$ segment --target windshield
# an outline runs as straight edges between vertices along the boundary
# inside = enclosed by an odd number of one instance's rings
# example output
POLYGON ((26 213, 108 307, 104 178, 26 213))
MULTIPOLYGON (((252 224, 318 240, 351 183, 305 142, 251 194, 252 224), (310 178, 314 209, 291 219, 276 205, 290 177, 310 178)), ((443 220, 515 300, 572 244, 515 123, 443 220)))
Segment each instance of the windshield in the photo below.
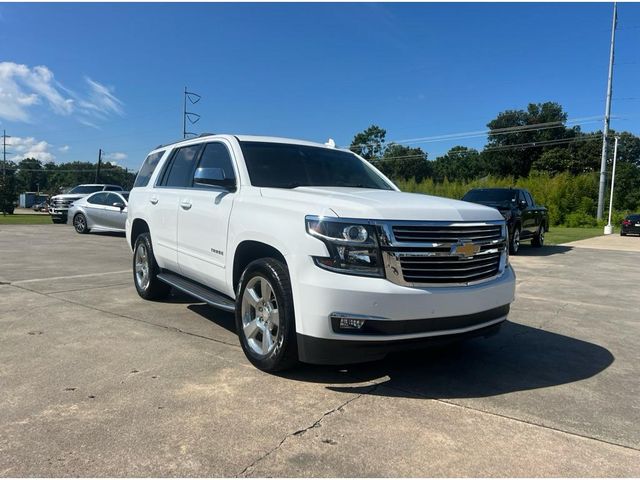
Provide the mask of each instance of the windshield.
POLYGON ((640 221, 640 214, 631 214, 627 216, 626 219, 632 221, 640 221))
POLYGON ((377 173, 353 154, 347 152, 320 147, 266 142, 246 142, 240 142, 252 185, 260 187, 291 188, 306 186, 350 187, 392 190, 391 186, 377 173))
POLYGON ((508 189, 481 189, 477 190, 472 190, 465 194, 463 198, 464 201, 473 202, 483 202, 499 204, 506 204, 511 202, 515 203, 516 199, 517 191, 508 189))
POLYGON ((75 187, 70 191, 67 193, 72 194, 87 194, 102 191, 103 187, 104 186, 96 185, 87 185, 83 186, 81 185, 75 187))
POLYGON ((120 194, 128 203, 129 196, 129 192, 125 192, 127 193, 120 193, 120 194))

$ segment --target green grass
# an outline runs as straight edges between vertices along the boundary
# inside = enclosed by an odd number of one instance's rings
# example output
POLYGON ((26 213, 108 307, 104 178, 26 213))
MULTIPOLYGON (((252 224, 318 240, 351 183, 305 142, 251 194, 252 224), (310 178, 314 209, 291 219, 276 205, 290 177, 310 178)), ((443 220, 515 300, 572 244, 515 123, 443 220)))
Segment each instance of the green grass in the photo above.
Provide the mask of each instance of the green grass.
POLYGON ((40 214, 20 214, 4 215, 0 214, 0 225, 32 225, 53 224, 50 215, 40 214))
POLYGON ((550 231, 545 234, 545 244, 552 245, 556 245, 598 236, 603 235, 603 227, 574 228, 557 226, 555 227, 550 227, 550 231))

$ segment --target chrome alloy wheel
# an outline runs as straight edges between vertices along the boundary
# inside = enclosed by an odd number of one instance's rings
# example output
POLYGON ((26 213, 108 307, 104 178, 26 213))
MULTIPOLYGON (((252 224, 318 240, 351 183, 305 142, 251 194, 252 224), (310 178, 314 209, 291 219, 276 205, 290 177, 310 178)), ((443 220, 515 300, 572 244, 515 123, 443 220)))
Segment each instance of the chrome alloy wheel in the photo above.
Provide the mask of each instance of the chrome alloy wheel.
POLYGON ((251 350, 258 355, 268 355, 276 348, 281 346, 283 338, 280 331, 279 311, 273 288, 269 281, 261 276, 255 276, 248 281, 243 294, 241 307, 242 329, 251 350))
POLYGON ((73 221, 76 231, 82 233, 86 228, 86 222, 85 217, 81 214, 79 214, 74 217, 74 221, 73 221))
POLYGON ((150 282, 150 272, 148 252, 146 246, 143 242, 140 242, 135 253, 135 271, 136 281, 140 289, 147 290, 150 282))
POLYGON ((520 233, 519 229, 515 228, 513 234, 513 238, 512 242, 513 248, 514 253, 518 251, 519 250, 520 242, 520 233))

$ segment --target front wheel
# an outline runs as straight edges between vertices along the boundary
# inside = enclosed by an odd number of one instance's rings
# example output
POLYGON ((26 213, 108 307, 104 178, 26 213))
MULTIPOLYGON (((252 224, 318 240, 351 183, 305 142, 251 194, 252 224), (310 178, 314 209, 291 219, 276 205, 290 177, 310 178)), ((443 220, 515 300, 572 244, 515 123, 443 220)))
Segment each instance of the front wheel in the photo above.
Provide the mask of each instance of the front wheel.
POLYGON ((171 291, 171 287, 156 277, 160 270, 155 260, 151 240, 149 233, 143 233, 138 236, 135 242, 133 260, 133 269, 134 283, 139 296, 147 300, 156 300, 166 298, 171 291))
POLYGON ((545 229, 544 225, 541 225, 538 231, 534 236, 532 241, 532 245, 535 247, 543 247, 544 245, 544 239, 545 229))
POLYGON ((626 232, 622 231, 620 231, 620 236, 626 236, 627 234, 626 232))
POLYGON ((510 237, 509 246, 509 251, 510 255, 516 255, 519 249, 520 245, 520 225, 515 225, 512 233, 510 237))
POLYGON ((258 259, 249 264, 242 275, 236 301, 236 326, 241 345, 245 354, 251 363, 261 370, 268 372, 280 371, 291 367, 298 362, 295 322, 290 278, 286 265, 273 258, 258 259))

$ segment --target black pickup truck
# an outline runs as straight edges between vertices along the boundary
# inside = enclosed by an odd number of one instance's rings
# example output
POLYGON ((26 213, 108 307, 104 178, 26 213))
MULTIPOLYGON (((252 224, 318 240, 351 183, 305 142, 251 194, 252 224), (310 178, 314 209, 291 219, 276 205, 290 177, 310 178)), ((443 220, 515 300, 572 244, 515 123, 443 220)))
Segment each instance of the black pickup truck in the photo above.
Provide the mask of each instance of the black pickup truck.
POLYGON ((533 246, 542 247, 544 243, 544 235, 549 229, 549 222, 548 211, 544 206, 536 205, 530 193, 526 189, 506 188, 484 188, 480 189, 473 189, 465 194, 462 200, 493 207, 499 210, 507 222, 509 237, 509 249, 511 254, 517 254, 521 241, 531 239, 533 246))

